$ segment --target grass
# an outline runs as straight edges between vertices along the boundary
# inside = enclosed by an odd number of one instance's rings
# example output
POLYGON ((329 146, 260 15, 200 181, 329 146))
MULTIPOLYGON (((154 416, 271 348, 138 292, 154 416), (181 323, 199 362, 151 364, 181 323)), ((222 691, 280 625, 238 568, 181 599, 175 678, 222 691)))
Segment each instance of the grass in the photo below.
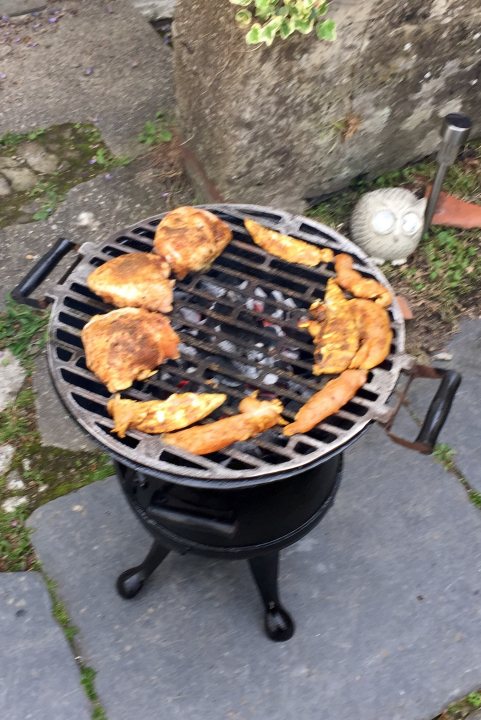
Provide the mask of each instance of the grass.
POLYGON ((80 681, 87 697, 91 703, 92 707, 92 720, 107 720, 105 712, 101 705, 96 691, 95 684, 96 671, 92 668, 84 664, 76 652, 75 643, 75 638, 78 633, 78 628, 72 623, 65 605, 58 595, 58 591, 56 583, 50 578, 44 575, 45 580, 52 604, 52 614, 54 618, 63 630, 67 640, 75 653, 78 666, 79 664, 80 681))
POLYGON ((169 122, 165 115, 161 112, 158 112, 153 120, 146 121, 142 131, 138 137, 139 142, 150 146, 172 141, 173 136, 169 122))
POLYGON ((49 316, 48 311, 38 311, 27 306, 18 304, 9 296, 6 302, 6 309, 0 313, 0 350, 8 347, 11 351, 24 365, 29 372, 31 371, 33 359, 46 344, 46 330, 49 316))
POLYGON ((451 705, 439 716, 434 720, 468 720, 473 710, 481 708, 481 691, 476 691, 470 693, 462 699, 451 705))
POLYGON ((455 450, 445 443, 438 443, 435 448, 433 452, 433 456, 447 471, 451 471, 455 468, 454 459, 456 454, 455 450))

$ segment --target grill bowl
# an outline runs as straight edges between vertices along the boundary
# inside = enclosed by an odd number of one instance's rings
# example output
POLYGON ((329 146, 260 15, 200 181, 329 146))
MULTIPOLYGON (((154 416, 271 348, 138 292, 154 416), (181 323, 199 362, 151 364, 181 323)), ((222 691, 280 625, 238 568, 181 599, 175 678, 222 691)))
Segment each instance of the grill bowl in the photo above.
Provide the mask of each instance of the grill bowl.
MULTIPOLYGON (((366 277, 374 277, 389 288, 386 278, 356 245, 330 228, 307 218, 260 206, 223 204, 203 206, 231 225, 235 239, 207 271, 190 275, 175 286, 172 324, 181 338, 181 359, 165 363, 152 378, 135 384, 122 396, 139 400, 162 399, 175 391, 226 392, 229 401, 204 422, 237 412, 238 403, 245 395, 258 389, 261 397, 279 397, 285 405, 285 416, 291 420, 301 405, 330 378, 312 377, 312 346, 308 334, 297 329, 297 322, 315 299, 322 298, 328 278, 336 274, 331 264, 312 268, 287 263, 267 254, 253 243, 243 225, 244 218, 251 218, 266 226, 317 245, 353 255, 355 267, 366 277)), ((329 459, 357 439, 386 403, 402 371, 404 346, 404 321, 396 300, 389 310, 394 339, 387 361, 370 372, 367 381, 350 403, 307 434, 286 438, 277 427, 249 441, 235 444, 221 452, 199 458, 162 442, 160 436, 151 436, 132 430, 122 439, 111 433, 113 423, 107 412, 108 391, 86 367, 80 335, 82 327, 93 315, 113 309, 89 291, 85 282, 90 272, 102 263, 125 252, 151 251, 156 227, 163 214, 137 223, 99 245, 87 243, 80 248, 81 258, 67 278, 54 289, 49 333, 48 358, 55 389, 71 414, 88 433, 117 460, 137 470, 180 484, 201 487, 238 488, 275 481, 307 470, 329 459)))

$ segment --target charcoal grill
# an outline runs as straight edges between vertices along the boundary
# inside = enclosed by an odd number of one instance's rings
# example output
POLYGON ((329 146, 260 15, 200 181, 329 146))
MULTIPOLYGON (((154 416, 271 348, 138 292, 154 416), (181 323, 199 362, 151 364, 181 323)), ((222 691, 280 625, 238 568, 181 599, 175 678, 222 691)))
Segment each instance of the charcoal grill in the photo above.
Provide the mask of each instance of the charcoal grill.
MULTIPOLYGON (((341 479, 342 453, 375 420, 384 423, 393 440, 426 453, 432 450, 460 381, 458 373, 416 365, 404 352, 404 321, 396 300, 389 310, 394 339, 387 359, 368 374, 367 382, 341 411, 330 417, 308 433, 287 438, 276 427, 257 437, 201 458, 162 442, 161 438, 130 430, 122 440, 111 432, 113 425, 106 408, 110 393, 87 368, 79 332, 92 316, 112 309, 87 289, 86 280, 93 269, 121 253, 150 251, 161 215, 133 225, 101 244, 83 243, 69 272, 42 302, 29 297, 74 243, 61 239, 13 291, 15 300, 37 306, 53 301, 49 333, 48 362, 56 391, 74 418, 114 458, 118 479, 133 510, 155 539, 144 563, 121 574, 116 585, 122 597, 133 597, 170 550, 222 557, 248 559, 264 604, 267 635, 276 641, 290 638, 295 628, 279 599, 277 584, 279 550, 297 540, 317 524, 332 503, 341 479), (442 379, 416 442, 396 437, 390 430, 396 410, 386 405, 402 372, 442 379)), ((286 263, 260 250, 252 241, 242 223, 247 216, 268 227, 324 247, 353 255, 355 269, 388 285, 384 276, 357 246, 333 230, 310 219, 259 206, 223 204, 203 206, 231 225, 234 239, 207 272, 193 274, 176 284, 171 322, 180 337, 180 359, 163 364, 156 375, 125 390, 124 397, 139 400, 162 399, 174 392, 225 392, 229 400, 204 423, 235 413, 240 399, 257 390, 262 398, 279 397, 284 404, 286 418, 292 420, 299 407, 327 380, 312 376, 312 344, 297 323, 315 299, 322 298, 328 279, 336 274, 331 263, 311 268, 286 263)))

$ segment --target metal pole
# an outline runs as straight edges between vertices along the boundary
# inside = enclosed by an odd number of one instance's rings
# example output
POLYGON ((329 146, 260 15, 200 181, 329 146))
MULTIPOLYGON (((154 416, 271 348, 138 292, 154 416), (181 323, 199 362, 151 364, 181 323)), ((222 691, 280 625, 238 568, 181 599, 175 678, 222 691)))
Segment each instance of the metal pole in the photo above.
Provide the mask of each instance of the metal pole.
POLYGON ((438 167, 425 212, 425 216, 423 234, 429 229, 434 215, 444 179, 448 169, 456 160, 461 145, 467 141, 472 125, 472 123, 469 117, 460 113, 450 113, 444 119, 441 134, 442 140, 440 148, 438 152, 437 159, 438 167))

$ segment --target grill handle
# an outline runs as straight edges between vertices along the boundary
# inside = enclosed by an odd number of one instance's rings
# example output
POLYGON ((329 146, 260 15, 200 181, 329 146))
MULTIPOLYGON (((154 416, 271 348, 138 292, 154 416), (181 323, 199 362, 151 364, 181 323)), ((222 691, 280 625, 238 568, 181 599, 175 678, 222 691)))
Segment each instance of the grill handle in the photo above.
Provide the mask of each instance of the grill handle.
POLYGON ((393 441, 423 454, 432 454, 439 435, 449 414, 454 398, 461 381, 461 375, 454 370, 415 364, 409 371, 410 376, 394 410, 385 426, 387 433, 393 441), (433 399, 430 404, 419 433, 415 441, 413 442, 400 437, 391 432, 391 428, 398 410, 404 402, 410 385, 415 378, 441 379, 441 382, 433 399))
POLYGON ((158 506, 150 505, 146 510, 146 514, 153 519, 162 522, 166 522, 186 528, 203 531, 227 538, 232 538, 238 532, 238 524, 236 521, 232 522, 217 520, 211 518, 177 509, 173 509, 162 506, 158 506))
POLYGON ((76 244, 70 240, 61 237, 48 252, 43 255, 11 292, 12 298, 18 303, 28 305, 37 309, 43 309, 47 304, 45 300, 39 300, 29 297, 45 279, 56 266, 59 262, 76 244))

